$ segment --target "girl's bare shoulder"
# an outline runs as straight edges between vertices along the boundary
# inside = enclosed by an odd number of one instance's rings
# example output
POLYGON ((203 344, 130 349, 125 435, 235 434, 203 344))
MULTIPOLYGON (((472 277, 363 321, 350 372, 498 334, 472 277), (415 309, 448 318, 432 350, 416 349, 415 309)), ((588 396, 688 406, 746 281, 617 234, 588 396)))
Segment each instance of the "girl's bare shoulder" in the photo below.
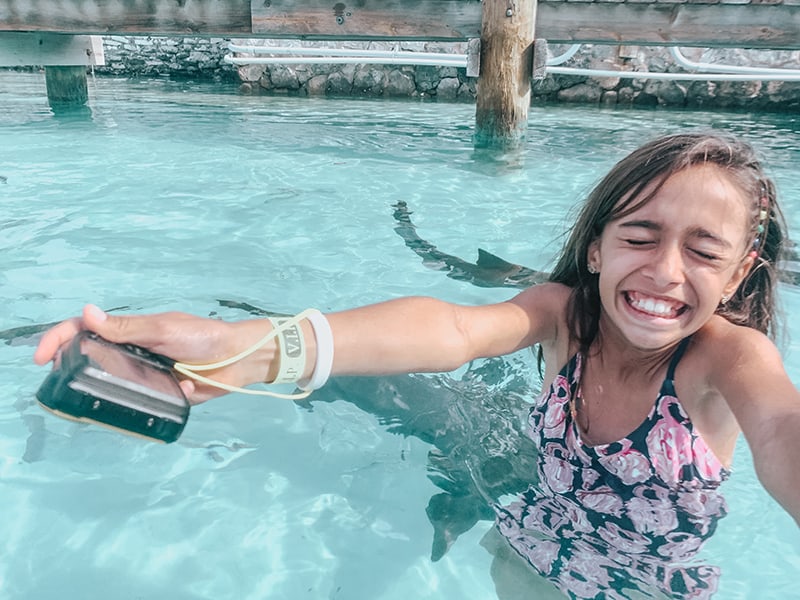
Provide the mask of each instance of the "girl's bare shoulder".
POLYGON ((709 380, 714 382, 721 378, 729 381, 734 370, 741 376, 751 373, 783 372, 782 358, 778 349, 770 338, 756 329, 731 323, 722 317, 716 315, 694 335, 692 341, 693 350, 692 355, 693 359, 701 364, 709 380))
POLYGON ((537 310, 551 310, 564 312, 573 290, 572 288, 561 283, 547 282, 530 287, 519 294, 514 300, 517 303, 526 308, 537 310))
POLYGON ((564 360, 569 351, 570 341, 567 312, 573 290, 568 286, 558 283, 549 282, 531 287, 518 295, 512 301, 523 309, 528 316, 529 334, 527 345, 540 344, 547 364, 555 364, 564 360))
MULTIPOLYGON (((549 282, 533 286, 517 295, 512 301, 525 310, 534 321, 538 321, 545 325, 549 324, 559 326, 565 322, 567 309, 573 289, 560 283, 549 282)), ((556 334, 555 330, 552 335, 556 334)))
POLYGON ((763 333, 750 327, 734 324, 719 315, 715 315, 693 336, 693 340, 715 353, 718 358, 724 359, 732 354, 736 355, 742 351, 762 350, 775 347, 774 343, 763 333))

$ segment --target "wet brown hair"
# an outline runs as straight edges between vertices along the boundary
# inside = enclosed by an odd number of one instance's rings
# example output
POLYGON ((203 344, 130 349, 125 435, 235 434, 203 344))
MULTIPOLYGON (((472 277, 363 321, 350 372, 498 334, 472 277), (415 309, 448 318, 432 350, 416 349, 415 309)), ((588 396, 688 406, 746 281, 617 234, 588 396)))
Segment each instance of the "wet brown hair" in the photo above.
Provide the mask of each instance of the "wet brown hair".
POLYGON ((753 148, 745 142, 730 136, 713 132, 675 134, 659 138, 645 144, 617 163, 590 193, 569 233, 568 238, 549 280, 567 285, 573 289, 566 313, 569 330, 581 353, 586 354, 598 333, 601 305, 598 287, 598 277, 588 272, 588 253, 590 244, 600 236, 608 223, 633 212, 648 203, 671 175, 688 167, 698 165, 713 165, 721 169, 748 199, 752 223, 747 251, 754 249, 758 252, 753 267, 728 302, 719 306, 716 312, 733 323, 754 328, 774 338, 776 334, 775 318, 776 306, 777 262, 785 237, 784 219, 777 202, 775 185, 765 174, 753 148), (767 219, 759 219, 762 197, 767 199, 767 219), (759 224, 764 228, 763 234, 758 232, 759 224))

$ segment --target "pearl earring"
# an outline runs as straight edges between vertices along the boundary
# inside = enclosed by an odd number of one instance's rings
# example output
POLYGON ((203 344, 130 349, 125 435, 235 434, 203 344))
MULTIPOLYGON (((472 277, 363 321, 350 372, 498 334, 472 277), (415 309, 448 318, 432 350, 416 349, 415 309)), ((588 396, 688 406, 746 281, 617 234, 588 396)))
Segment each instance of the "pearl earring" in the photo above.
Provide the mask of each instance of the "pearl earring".
POLYGON ((587 269, 590 274, 597 274, 600 272, 599 271, 594 265, 590 264, 588 264, 587 269))

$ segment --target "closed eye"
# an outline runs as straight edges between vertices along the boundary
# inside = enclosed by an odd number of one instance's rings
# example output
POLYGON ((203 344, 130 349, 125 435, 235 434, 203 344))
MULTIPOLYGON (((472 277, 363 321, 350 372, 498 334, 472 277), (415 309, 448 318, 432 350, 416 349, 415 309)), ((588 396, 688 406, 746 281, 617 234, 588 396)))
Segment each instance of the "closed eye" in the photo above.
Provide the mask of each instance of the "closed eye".
POLYGON ((628 244, 634 246, 641 246, 649 244, 651 244, 654 242, 652 240, 630 239, 624 239, 623 241, 628 244))
POLYGON ((691 249, 692 252, 699 257, 705 260, 713 262, 719 260, 718 256, 711 254, 695 249, 691 249))

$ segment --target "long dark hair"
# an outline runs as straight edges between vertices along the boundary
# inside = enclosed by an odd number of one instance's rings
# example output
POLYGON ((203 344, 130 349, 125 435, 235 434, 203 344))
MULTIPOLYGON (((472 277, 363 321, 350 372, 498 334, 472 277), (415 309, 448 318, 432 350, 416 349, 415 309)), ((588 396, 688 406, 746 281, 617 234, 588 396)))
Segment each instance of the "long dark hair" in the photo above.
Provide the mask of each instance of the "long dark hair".
POLYGON ((754 328, 774 338, 776 334, 775 327, 777 269, 776 263, 782 249, 785 228, 783 216, 777 202, 775 185, 764 173, 761 164, 750 145, 733 137, 716 133, 682 133, 658 138, 644 145, 617 163, 590 193, 577 218, 549 280, 561 283, 573 288, 566 314, 569 330, 581 353, 586 354, 597 335, 601 310, 597 276, 588 273, 588 253, 590 244, 599 237, 609 222, 627 215, 648 203, 670 176, 690 166, 709 164, 721 168, 747 197, 752 213, 752 226, 748 248, 756 249, 757 255, 753 267, 729 301, 718 306, 717 313, 733 323, 754 328), (766 205, 767 217, 760 218, 763 199, 766 205))

